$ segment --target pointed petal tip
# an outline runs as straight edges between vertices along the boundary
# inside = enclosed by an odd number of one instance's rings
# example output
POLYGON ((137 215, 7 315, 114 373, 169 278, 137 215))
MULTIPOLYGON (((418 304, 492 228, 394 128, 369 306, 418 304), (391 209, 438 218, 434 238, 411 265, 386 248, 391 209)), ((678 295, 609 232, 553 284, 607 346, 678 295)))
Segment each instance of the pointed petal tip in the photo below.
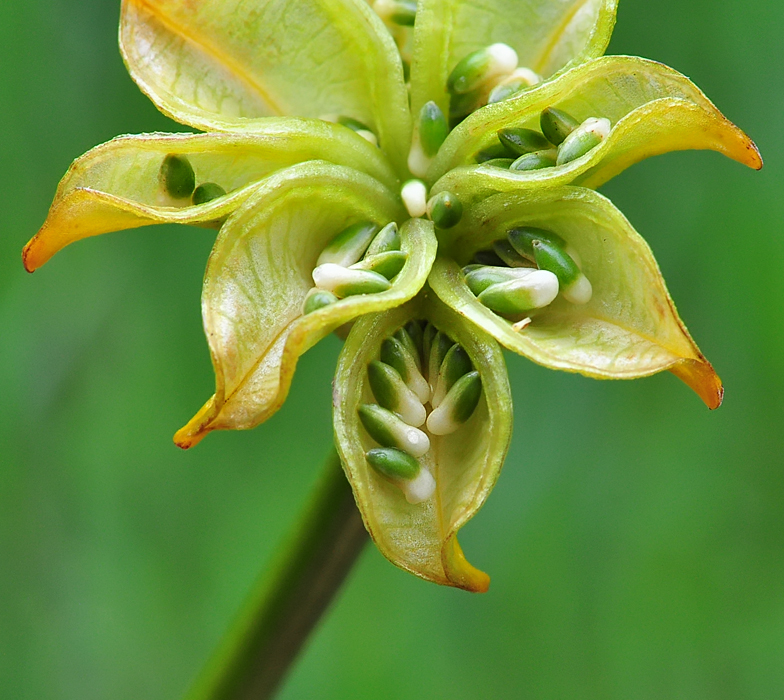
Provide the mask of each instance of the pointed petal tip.
POLYGON ((25 269, 28 273, 32 273, 41 266, 42 262, 35 260, 35 243, 38 236, 34 236, 24 247, 22 253, 22 261, 25 269))
POLYGON ((720 407, 723 401, 724 393, 723 384, 711 365, 707 360, 685 360, 673 366, 670 371, 678 377, 697 393, 709 409, 714 410, 720 407))
POLYGON ((445 543, 442 555, 442 560, 444 564, 444 569, 451 585, 473 593, 485 593, 489 590, 490 578, 486 573, 476 568, 468 562, 455 536, 445 543))
POLYGON ((173 438, 174 443, 179 447, 184 450, 190 449, 199 443, 207 434, 213 430, 212 424, 216 416, 215 401, 214 395, 207 402, 188 423, 176 432, 173 438))

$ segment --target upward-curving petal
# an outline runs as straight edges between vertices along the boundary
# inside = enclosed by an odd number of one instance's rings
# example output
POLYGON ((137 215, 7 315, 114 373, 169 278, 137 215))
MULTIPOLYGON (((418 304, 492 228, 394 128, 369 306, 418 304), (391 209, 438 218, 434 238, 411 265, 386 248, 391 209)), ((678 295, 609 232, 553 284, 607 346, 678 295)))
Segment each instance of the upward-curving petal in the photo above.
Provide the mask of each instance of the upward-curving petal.
POLYGON ((151 134, 119 137, 90 151, 74 162, 60 184, 46 221, 39 232, 26 246, 23 257, 26 268, 32 272, 67 245, 87 237, 157 223, 174 223, 214 226, 234 211, 248 196, 258 182, 276 170, 308 160, 320 159, 355 168, 372 176, 389 188, 397 187, 397 179, 379 150, 347 128, 321 121, 291 118, 273 118, 263 122, 253 134, 151 134), (196 185, 208 182, 218 184, 227 194, 195 207, 189 197, 176 201, 169 197, 159 181, 159 172, 164 159, 169 153, 187 158, 194 170, 196 185))
POLYGON ((365 123, 378 137, 382 148, 387 150, 402 174, 405 160, 394 147, 409 140, 410 123, 402 67, 395 44, 379 19, 362 0, 265 0, 251 4, 242 0, 123 0, 120 35, 122 51, 132 77, 160 110, 180 122, 205 130, 236 130, 243 120, 255 117, 293 115, 319 118, 329 114, 344 115, 365 123))
POLYGON ((609 200, 594 191, 572 186, 493 195, 471 208, 444 243, 429 279, 430 286, 443 301, 496 338, 502 345, 547 367, 608 379, 630 379, 670 370, 686 382, 711 409, 720 406, 723 394, 721 382, 690 336, 677 313, 650 248, 609 200), (582 270, 594 289, 589 301, 579 306, 559 296, 552 304, 530 312, 531 323, 516 325, 482 305, 469 289, 459 266, 468 262, 476 251, 489 248, 496 240, 504 239, 510 229, 525 225, 556 233, 578 255, 582 270))
POLYGON ((564 68, 603 54, 609 42, 615 20, 617 0, 419 0, 415 30, 415 44, 411 76, 412 110, 415 115, 424 103, 431 100, 436 102, 444 113, 448 113, 449 101, 446 89, 447 77, 456 64, 469 53, 497 42, 507 43, 517 52, 520 65, 531 69, 543 77, 548 78, 564 68))
POLYGON ((400 228, 401 250, 407 256, 405 264, 387 291, 351 296, 303 316, 303 300, 314 284, 311 276, 321 252, 336 235, 351 224, 367 221, 382 225, 391 221, 402 222, 408 218, 397 197, 371 177, 351 169, 315 161, 295 166, 267 178, 222 228, 209 261, 204 284, 202 303, 204 323, 216 374, 216 393, 193 419, 174 436, 178 445, 187 449, 215 429, 249 429, 270 417, 285 401, 298 357, 330 332, 365 313, 381 311, 408 301, 422 288, 435 257, 436 241, 431 221, 412 219, 400 228))

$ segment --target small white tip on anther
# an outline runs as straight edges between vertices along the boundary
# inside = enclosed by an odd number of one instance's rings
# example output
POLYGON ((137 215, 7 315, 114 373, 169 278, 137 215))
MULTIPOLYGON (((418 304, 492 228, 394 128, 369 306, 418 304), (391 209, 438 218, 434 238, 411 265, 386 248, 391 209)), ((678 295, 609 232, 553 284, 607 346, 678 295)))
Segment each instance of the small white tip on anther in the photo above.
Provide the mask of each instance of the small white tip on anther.
POLYGON ((423 466, 417 476, 409 481, 403 482, 400 485, 408 502, 412 504, 419 504, 431 498, 436 488, 436 483, 431 473, 423 466))
POLYGON ((406 182, 401 189, 401 197, 406 208, 409 214, 412 218, 424 217, 427 207, 427 189, 423 181, 414 179, 406 182))

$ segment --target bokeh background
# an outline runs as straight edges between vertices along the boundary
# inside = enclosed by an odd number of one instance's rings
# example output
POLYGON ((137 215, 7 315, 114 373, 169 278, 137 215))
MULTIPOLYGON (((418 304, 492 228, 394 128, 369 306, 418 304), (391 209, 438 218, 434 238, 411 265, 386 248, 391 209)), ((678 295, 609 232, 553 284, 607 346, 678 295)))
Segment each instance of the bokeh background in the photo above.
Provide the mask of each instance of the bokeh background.
MULTIPOLYGON (((757 174, 712 153, 688 152, 657 158, 634 167, 604 188, 652 245, 682 316, 727 385, 725 405, 713 414, 671 374, 633 382, 599 382, 546 370, 508 355, 516 408, 514 443, 491 500, 461 537, 469 558, 493 576, 491 591, 481 597, 426 584, 392 567, 370 546, 288 680, 282 699, 489 698, 635 700, 772 700, 784 697, 784 249, 782 207, 784 180, 783 4, 778 0, 622 0, 611 52, 638 54, 668 63, 693 78, 760 145, 767 167, 757 174)), ((191 453, 176 450, 170 437, 211 392, 213 379, 200 323, 199 293, 211 232, 163 226, 105 236, 70 247, 32 277, 22 271, 19 251, 43 220, 58 181, 73 158, 117 134, 176 128, 143 97, 125 73, 116 46, 117 0, 13 0, 0 3, 0 190, 2 197, 0 260, 0 695, 3 700, 176 700, 186 690, 304 504, 330 445, 330 376, 340 344, 331 338, 303 358, 289 402, 270 422, 249 433, 214 434, 191 453)))

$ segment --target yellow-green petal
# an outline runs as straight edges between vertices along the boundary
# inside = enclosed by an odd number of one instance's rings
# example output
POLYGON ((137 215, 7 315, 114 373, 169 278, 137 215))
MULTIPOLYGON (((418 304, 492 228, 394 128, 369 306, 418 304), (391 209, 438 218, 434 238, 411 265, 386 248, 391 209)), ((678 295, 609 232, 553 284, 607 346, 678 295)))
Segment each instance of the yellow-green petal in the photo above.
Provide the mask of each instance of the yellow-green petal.
POLYGON ((410 119, 401 61, 394 43, 381 21, 362 0, 271 0, 253 5, 240 0, 123 0, 120 35, 122 53, 132 77, 162 112, 182 123, 207 131, 235 131, 239 128, 254 128, 245 121, 257 117, 289 115, 320 118, 326 114, 344 115, 369 125, 401 174, 405 172, 405 157, 399 145, 410 140, 410 119))
POLYGON ((401 250, 408 255, 406 263, 388 290, 377 294, 351 296, 302 316, 302 304, 313 283, 311 275, 322 248, 343 229, 357 221, 402 222, 407 218, 398 198, 369 176, 350 169, 319 162, 297 165, 269 177, 222 227, 206 271, 202 302, 204 323, 216 375, 216 393, 199 412, 174 438, 178 445, 189 448, 214 429, 249 429, 270 417, 284 402, 299 356, 332 331, 363 314, 380 311, 406 302, 422 287, 435 256, 436 242, 431 221, 410 220, 400 227, 401 250))
POLYGON ((29 271, 35 270, 66 245, 90 236, 157 223, 175 223, 214 226, 235 210, 249 195, 257 183, 274 171, 308 160, 321 159, 362 170, 393 190, 397 184, 396 177, 378 150, 347 129, 318 120, 277 118, 264 121, 264 130, 253 134, 149 134, 119 137, 95 148, 74 162, 60 184, 46 221, 25 249, 24 262, 29 271), (185 155, 195 170, 197 185, 207 182, 219 184, 229 194, 199 206, 192 206, 189 199, 180 204, 167 198, 159 183, 158 172, 167 154, 185 155))
POLYGON ((492 191, 507 191, 526 183, 553 185, 575 183, 595 188, 631 165, 645 158, 674 150, 697 149, 714 150, 757 170, 763 165, 755 144, 740 129, 726 119, 702 92, 685 76, 659 63, 635 57, 607 56, 583 64, 514 98, 488 106, 470 116, 452 132, 443 145, 428 174, 431 181, 447 174, 439 188, 449 189, 466 198, 470 189, 473 200, 492 191), (538 129, 541 112, 549 106, 564 110, 580 122, 590 117, 605 117, 611 120, 612 129, 608 138, 586 155, 568 164, 535 171, 517 172, 475 165, 475 154, 496 143, 496 131, 513 126, 538 129))
POLYGON ((512 405, 503 356, 496 342, 480 330, 473 327, 431 295, 421 294, 410 303, 383 313, 366 316, 357 322, 349 335, 339 360, 333 395, 336 443, 367 529, 379 549, 392 563, 427 580, 476 592, 485 592, 489 585, 489 577, 468 563, 457 541, 457 532, 480 508, 493 488, 504 460, 511 435, 512 405), (416 505, 408 503, 398 488, 380 476, 368 466, 365 453, 376 445, 362 427, 357 411, 361 403, 374 403, 366 372, 367 364, 378 357, 381 342, 412 318, 428 320, 447 333, 464 348, 481 377, 483 393, 478 406, 469 420, 449 436, 431 436, 431 451, 420 460, 436 478, 436 491, 431 499, 416 505))
POLYGON ((710 408, 717 408, 722 399, 722 385, 710 364, 700 352, 677 313, 650 248, 608 199, 591 190, 574 187, 557 188, 495 195, 470 208, 459 226, 447 232, 451 238, 442 245, 451 255, 437 258, 428 282, 440 299, 496 338, 502 345, 547 367, 579 373, 596 378, 629 379, 670 370, 692 387, 710 408), (586 305, 572 305, 560 297, 547 307, 530 313, 531 323, 517 331, 512 324, 483 306, 469 290, 459 264, 466 264, 476 250, 487 248, 514 226, 532 226, 556 232, 579 255, 583 272, 593 285, 593 295, 586 305))

